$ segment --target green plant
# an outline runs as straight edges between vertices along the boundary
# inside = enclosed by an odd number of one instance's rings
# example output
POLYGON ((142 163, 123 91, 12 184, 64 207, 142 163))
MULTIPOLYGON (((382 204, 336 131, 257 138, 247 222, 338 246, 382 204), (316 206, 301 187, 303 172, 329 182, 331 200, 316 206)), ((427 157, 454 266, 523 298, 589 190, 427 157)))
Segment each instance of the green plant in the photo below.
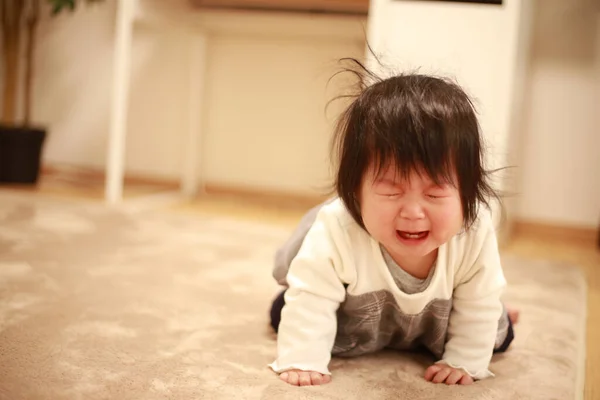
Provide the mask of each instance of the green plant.
MULTIPOLYGON (((40 16, 41 0, 0 0, 0 25, 2 36, 2 63, 4 74, 4 82, 1 124, 10 126, 16 124, 16 116, 20 77, 20 61, 21 47, 25 38, 24 83, 22 98, 24 114, 23 125, 28 127, 31 122, 32 90, 33 74, 33 64, 36 41, 36 32, 40 16)), ((65 10, 73 12, 80 1, 93 2, 100 2, 104 0, 47 0, 51 15, 56 15, 65 10)))

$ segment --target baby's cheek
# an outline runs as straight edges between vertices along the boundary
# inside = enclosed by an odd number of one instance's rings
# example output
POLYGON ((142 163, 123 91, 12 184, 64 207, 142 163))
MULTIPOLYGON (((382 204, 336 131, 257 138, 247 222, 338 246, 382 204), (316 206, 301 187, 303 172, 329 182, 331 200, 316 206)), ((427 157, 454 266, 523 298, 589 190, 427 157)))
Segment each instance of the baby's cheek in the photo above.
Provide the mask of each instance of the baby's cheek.
POLYGON ((451 234, 461 229, 463 223, 463 219, 462 210, 459 202, 454 202, 444 206, 437 210, 436 216, 437 224, 445 231, 450 231, 447 233, 451 234))
POLYGON ((395 230, 396 215, 394 211, 384 205, 378 205, 380 206, 366 210, 363 214, 363 220, 368 232, 379 241, 386 240, 395 230))
POLYGON ((393 208, 387 209, 382 207, 379 213, 380 217, 380 223, 381 229, 394 236, 396 235, 396 230, 398 226, 399 217, 399 213, 397 209, 393 208))

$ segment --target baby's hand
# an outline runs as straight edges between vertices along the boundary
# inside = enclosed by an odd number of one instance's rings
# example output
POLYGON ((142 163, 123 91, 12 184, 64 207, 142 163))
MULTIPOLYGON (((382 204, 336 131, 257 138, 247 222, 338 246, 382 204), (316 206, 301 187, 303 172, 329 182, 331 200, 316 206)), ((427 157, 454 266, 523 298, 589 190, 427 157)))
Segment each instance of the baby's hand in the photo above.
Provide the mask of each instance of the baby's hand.
POLYGON ((460 369, 456 369, 444 364, 434 364, 427 369, 425 373, 425 379, 434 383, 445 383, 449 385, 459 384, 466 385, 474 383, 472 377, 467 374, 464 370, 460 369))
POLYGON ((318 372, 311 371, 291 370, 280 374, 280 379, 292 385, 297 386, 302 386, 319 385, 328 383, 332 380, 330 375, 324 375, 318 372))

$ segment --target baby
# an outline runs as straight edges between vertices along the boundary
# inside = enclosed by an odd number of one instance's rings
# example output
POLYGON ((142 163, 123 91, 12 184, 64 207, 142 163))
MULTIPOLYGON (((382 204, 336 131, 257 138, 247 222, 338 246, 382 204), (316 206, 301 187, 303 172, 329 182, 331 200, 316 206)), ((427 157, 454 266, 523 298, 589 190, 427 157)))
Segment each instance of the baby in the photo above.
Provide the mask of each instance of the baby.
POLYGON ((513 327, 517 314, 509 315, 500 298, 506 285, 490 210, 491 200, 499 198, 488 180, 488 172, 484 169, 482 141, 477 118, 471 101, 461 88, 448 80, 417 74, 406 74, 378 80, 363 88, 341 116, 334 136, 338 160, 335 181, 337 197, 313 209, 307 214, 286 244, 277 252, 274 278, 287 289, 275 299, 271 311, 271 323, 278 335, 277 358, 270 366, 285 381, 293 385, 316 385, 329 382, 331 378, 328 367, 332 354, 341 357, 357 356, 387 348, 402 350, 425 348, 438 360, 425 371, 425 379, 436 383, 465 384, 492 376, 488 368, 494 352, 504 352, 514 338, 513 327))

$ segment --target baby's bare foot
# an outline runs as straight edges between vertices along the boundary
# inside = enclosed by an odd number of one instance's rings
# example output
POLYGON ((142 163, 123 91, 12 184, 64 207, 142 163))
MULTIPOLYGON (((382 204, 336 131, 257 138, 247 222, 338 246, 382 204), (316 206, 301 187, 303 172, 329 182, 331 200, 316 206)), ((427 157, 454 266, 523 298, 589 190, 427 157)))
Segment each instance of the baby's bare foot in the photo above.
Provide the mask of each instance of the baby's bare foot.
POLYGON ((320 373, 312 371, 290 370, 280 374, 280 379, 292 385, 297 386, 302 386, 319 385, 329 383, 331 379, 331 375, 324 375, 320 373))
POLYGON ((511 308, 507 308, 507 313, 509 318, 513 325, 518 323, 519 319, 520 311, 516 309, 511 308))

